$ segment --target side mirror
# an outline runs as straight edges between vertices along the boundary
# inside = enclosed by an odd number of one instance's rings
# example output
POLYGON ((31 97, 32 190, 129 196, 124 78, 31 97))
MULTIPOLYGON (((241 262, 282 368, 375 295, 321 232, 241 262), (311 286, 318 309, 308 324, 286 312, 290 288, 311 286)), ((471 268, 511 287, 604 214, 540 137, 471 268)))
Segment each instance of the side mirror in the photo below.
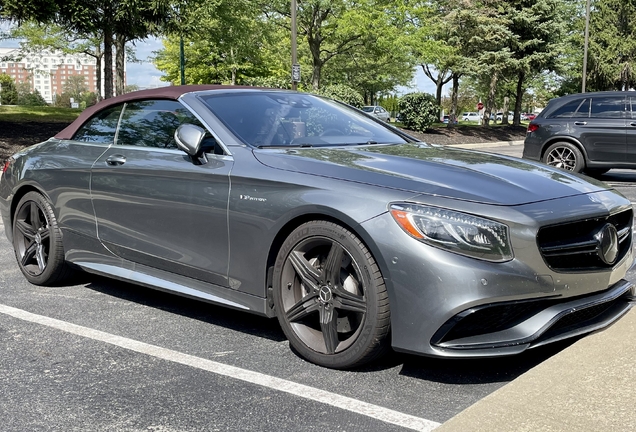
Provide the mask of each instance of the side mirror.
POLYGON ((205 130, 193 124, 181 124, 176 130, 174 136, 177 147, 192 157, 196 157, 199 153, 201 149, 201 143, 206 134, 205 130))

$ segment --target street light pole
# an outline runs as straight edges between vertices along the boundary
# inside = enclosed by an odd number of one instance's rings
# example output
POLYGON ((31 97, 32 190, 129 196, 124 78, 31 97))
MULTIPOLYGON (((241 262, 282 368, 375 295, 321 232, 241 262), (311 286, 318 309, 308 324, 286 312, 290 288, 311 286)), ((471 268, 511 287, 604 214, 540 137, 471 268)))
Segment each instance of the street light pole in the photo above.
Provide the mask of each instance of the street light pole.
POLYGON ((185 85, 185 66, 184 49, 184 45, 183 36, 180 36, 180 83, 181 85, 185 85))
MULTIPOLYGON (((292 69, 297 63, 297 15, 297 0, 291 0, 291 55, 292 69)), ((297 83, 292 76, 292 90, 297 90, 297 83)))
POLYGON ((582 88, 581 92, 584 93, 586 92, 587 64, 588 53, 589 37, 589 32, 590 10, 590 6, 591 0, 587 0, 586 9, 586 22, 585 26, 584 47, 583 69, 582 78, 582 88))

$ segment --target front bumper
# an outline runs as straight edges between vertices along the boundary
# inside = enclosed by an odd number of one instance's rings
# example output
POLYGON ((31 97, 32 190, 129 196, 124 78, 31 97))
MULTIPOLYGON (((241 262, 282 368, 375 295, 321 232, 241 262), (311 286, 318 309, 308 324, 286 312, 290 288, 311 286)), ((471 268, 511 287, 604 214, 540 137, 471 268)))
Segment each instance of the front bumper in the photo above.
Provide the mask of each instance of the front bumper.
POLYGON ((633 305, 635 288, 629 281, 621 280, 602 293, 569 300, 559 300, 547 299, 489 305, 470 309, 455 316, 439 329, 433 338, 432 344, 436 350, 455 356, 490 356, 494 350, 501 354, 512 354, 531 348, 598 330, 608 326, 624 315, 633 305))
MULTIPOLYGON (((542 227, 625 210, 630 203, 612 190, 586 195, 582 195, 513 207, 501 207, 470 203, 461 203, 471 208, 452 208, 505 222, 509 225, 515 258, 505 263, 493 263, 462 256, 426 245, 412 238, 401 230, 387 213, 362 224, 376 243, 374 248, 386 280, 391 309, 392 342, 394 350, 438 357, 488 357, 515 354, 530 348, 604 328, 623 316, 631 307, 636 293, 633 285, 623 279, 635 260, 632 248, 611 268, 586 271, 556 271, 549 267, 539 251, 536 234, 542 227)), ((437 205, 449 207, 440 201, 437 205)))

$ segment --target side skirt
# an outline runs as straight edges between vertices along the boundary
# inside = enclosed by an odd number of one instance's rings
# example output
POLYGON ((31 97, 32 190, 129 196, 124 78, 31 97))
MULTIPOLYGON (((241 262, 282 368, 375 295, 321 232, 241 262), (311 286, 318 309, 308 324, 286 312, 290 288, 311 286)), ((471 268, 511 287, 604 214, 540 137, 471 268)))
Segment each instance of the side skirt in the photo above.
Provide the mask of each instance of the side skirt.
POLYGON ((73 263, 88 272, 104 276, 187 297, 263 316, 274 317, 274 312, 267 305, 267 299, 243 293, 216 285, 211 284, 138 264, 127 262, 124 266, 84 261, 73 261, 73 263))

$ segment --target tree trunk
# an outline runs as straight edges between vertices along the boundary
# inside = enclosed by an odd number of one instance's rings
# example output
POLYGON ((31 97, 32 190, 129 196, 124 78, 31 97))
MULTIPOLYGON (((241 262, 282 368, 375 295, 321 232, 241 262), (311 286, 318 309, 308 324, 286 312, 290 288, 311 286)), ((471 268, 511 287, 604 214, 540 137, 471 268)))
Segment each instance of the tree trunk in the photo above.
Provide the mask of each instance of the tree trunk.
POLYGON ((459 84, 460 74, 454 73, 452 75, 451 105, 451 109, 450 114, 451 121, 457 120, 458 116, 458 102, 459 84))
POLYGON ((312 57, 312 89, 316 92, 320 87, 321 71, 323 63, 320 57, 321 51, 321 44, 322 40, 320 32, 320 28, 321 22, 314 23, 316 34, 313 33, 314 29, 310 29, 307 34, 307 40, 312 57))
POLYGON ((97 45, 95 48, 96 70, 96 81, 97 103, 103 99, 102 86, 102 72, 103 58, 103 54, 101 50, 101 46, 97 45))
POLYGON ((491 113, 494 106, 495 100, 496 87, 498 79, 498 75, 497 71, 494 71, 491 78, 488 97, 486 103, 486 109, 484 115, 484 125, 489 127, 490 117, 491 113))
POLYGON ((431 70, 427 64, 420 64, 425 75, 435 83, 436 87, 436 101, 439 107, 438 116, 440 119, 442 110, 441 106, 441 102, 443 87, 446 84, 452 79, 452 75, 446 76, 447 70, 442 71, 438 71, 438 75, 434 76, 431 70))
POLYGON ((107 99, 113 97, 113 72, 112 68, 113 62, 112 54, 113 42, 113 35, 111 29, 104 29, 104 98, 107 99))
POLYGON ((518 80, 516 90, 516 97, 514 114, 513 125, 520 126, 521 119, 520 117, 522 106, 523 100, 522 102, 523 94, 525 91, 523 87, 523 83, 525 79, 525 72, 520 72, 518 76, 518 80))
POLYGON ((116 89, 116 95, 124 94, 125 88, 125 73, 124 69, 125 63, 125 47, 126 41, 124 35, 117 34, 116 37, 116 89))
POLYGON ((508 125, 509 123, 508 119, 509 105, 509 97, 505 96, 507 97, 504 97, 502 115, 502 125, 508 125))
POLYGON ((322 65, 320 59, 318 58, 314 58, 313 60, 312 71, 312 89, 317 92, 320 88, 321 70, 322 65))

